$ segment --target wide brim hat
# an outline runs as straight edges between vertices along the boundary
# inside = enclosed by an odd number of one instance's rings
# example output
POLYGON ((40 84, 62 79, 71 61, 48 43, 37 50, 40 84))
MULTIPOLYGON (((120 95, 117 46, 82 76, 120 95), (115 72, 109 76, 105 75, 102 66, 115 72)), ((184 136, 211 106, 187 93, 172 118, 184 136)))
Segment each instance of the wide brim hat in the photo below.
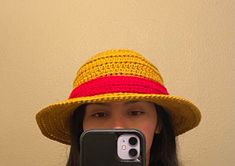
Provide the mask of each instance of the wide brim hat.
POLYGON ((164 86, 163 79, 158 69, 140 54, 132 50, 120 49, 118 50, 110 50, 98 53, 89 59, 78 71, 73 84, 73 89, 69 96, 69 98, 59 102, 49 105, 36 114, 36 121, 43 135, 53 140, 66 144, 70 144, 70 133, 69 131, 70 117, 76 108, 85 103, 93 103, 134 100, 149 101, 161 106, 170 114, 175 133, 175 137, 190 130, 197 126, 201 119, 201 114, 198 108, 190 101, 182 97, 170 95, 164 86))

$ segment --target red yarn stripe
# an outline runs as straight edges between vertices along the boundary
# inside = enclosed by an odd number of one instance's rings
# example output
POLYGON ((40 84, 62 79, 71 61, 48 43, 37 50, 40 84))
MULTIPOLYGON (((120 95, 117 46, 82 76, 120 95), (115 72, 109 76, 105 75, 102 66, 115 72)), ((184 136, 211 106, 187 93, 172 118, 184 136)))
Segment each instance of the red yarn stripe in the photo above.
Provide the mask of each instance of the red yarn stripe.
POLYGON ((137 77, 133 76, 107 76, 103 77, 100 77, 93 80, 91 80, 82 84, 74 89, 71 93, 69 97, 70 98, 82 97, 96 95, 108 93, 122 92, 152 94, 163 94, 168 95, 167 89, 164 86, 157 82, 144 78, 137 77))

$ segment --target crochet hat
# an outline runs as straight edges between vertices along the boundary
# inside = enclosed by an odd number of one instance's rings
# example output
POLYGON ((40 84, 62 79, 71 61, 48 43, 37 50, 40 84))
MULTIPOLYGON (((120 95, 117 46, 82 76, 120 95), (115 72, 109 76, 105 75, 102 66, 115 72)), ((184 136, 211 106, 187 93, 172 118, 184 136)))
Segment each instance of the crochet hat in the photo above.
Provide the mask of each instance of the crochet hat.
POLYGON ((70 144, 69 121, 71 115, 74 110, 83 103, 105 102, 135 100, 149 101, 162 106, 171 116, 176 136, 181 134, 195 127, 199 124, 201 118, 201 114, 196 106, 188 100, 180 97, 170 95, 164 86, 162 77, 157 68, 153 65, 140 54, 131 50, 109 50, 97 54, 88 60, 78 71, 73 84, 73 89, 68 99, 60 102, 49 105, 36 114, 37 123, 43 134, 47 137, 65 144, 70 144))

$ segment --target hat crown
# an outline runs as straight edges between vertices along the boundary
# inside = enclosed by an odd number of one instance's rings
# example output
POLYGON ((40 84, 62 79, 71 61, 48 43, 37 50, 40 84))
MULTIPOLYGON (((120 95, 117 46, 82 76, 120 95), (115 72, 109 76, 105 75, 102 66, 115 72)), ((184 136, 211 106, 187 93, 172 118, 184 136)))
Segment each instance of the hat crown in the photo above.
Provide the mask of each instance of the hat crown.
POLYGON ((74 88, 86 82, 100 77, 111 76, 132 76, 146 78, 157 82, 163 85, 163 80, 161 75, 160 74, 158 69, 140 54, 134 51, 125 49, 121 49, 117 50, 110 50, 98 53, 92 57, 83 65, 81 67, 78 71, 75 79, 73 85, 74 88))

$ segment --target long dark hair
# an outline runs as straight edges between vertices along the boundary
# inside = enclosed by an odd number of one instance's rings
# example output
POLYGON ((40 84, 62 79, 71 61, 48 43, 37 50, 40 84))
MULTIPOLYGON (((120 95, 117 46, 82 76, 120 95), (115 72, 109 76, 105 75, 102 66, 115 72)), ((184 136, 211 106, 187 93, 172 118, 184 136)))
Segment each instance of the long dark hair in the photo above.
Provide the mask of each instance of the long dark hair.
MULTIPOLYGON (((160 133, 154 135, 154 138, 152 143, 151 150, 149 166, 179 166, 179 163, 177 158, 176 147, 176 143, 174 131, 171 121, 171 117, 170 116, 161 106, 157 105, 155 105, 157 111, 158 125, 160 129, 160 133)), ((80 144, 79 146, 80 138, 81 133, 82 135, 83 129, 83 118, 85 113, 86 105, 87 104, 82 104, 84 105, 79 106, 73 113, 70 120, 70 127, 71 143, 70 152, 67 164, 66 166, 79 166, 79 154, 80 144)))

